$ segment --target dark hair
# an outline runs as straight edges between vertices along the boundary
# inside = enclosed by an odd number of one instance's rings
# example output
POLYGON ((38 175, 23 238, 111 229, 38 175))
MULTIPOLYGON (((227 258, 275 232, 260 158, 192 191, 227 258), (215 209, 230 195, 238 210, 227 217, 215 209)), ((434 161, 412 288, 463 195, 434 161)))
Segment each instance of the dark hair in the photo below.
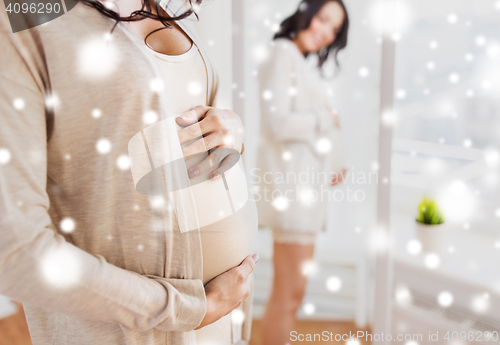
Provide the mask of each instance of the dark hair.
MULTIPOLYGON (((156 14, 152 13, 152 8, 149 0, 142 0, 142 4, 141 9, 133 12, 127 17, 121 17, 118 13, 107 7, 99 1, 93 0, 79 0, 83 3, 94 8, 104 15, 116 21, 116 22, 111 31, 113 31, 116 26, 119 22, 126 21, 130 22, 133 21, 139 21, 148 18, 160 21, 165 27, 154 30, 147 35, 144 40, 145 42, 150 35, 160 30, 174 27, 168 22, 171 22, 183 19, 194 13, 197 18, 198 18, 193 5, 199 6, 203 0, 187 0, 191 6, 190 9, 178 16, 173 17, 163 16, 161 13, 161 9, 159 4, 160 0, 150 0, 155 2, 155 6, 156 14)), ((168 7, 168 2, 166 6, 168 7)))
MULTIPOLYGON (((330 53, 334 53, 334 59, 337 66, 339 66, 337 58, 337 55, 340 50, 346 47, 348 34, 349 20, 346 8, 342 0, 305 0, 301 1, 297 10, 295 13, 288 17, 281 23, 279 31, 275 34, 274 39, 281 38, 287 38, 291 40, 295 39, 298 32, 308 28, 313 18, 319 11, 324 4, 330 1, 338 3, 344 11, 345 17, 343 24, 333 43, 317 52, 318 58, 318 68, 321 68, 326 60, 327 60, 330 53)), ((304 53, 305 57, 307 57, 309 53, 304 53)))

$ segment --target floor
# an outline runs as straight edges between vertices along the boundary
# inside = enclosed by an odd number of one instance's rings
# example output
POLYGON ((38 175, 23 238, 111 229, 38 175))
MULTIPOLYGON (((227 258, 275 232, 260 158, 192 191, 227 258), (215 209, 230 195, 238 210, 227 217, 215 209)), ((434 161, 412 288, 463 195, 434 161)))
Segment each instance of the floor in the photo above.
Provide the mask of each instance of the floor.
POLYGON ((18 308, 18 313, 2 319, 0 319, 0 345, 32 345, 30 337, 28 328, 24 314, 21 303, 14 302, 18 308))
MULTIPOLYGON (((19 307, 19 313, 0 320, 0 345, 32 345, 32 344, 21 303, 13 302, 19 307)), ((353 322, 349 321, 334 322, 316 321, 306 321, 302 320, 297 322, 295 330, 300 334, 320 334, 324 331, 332 332, 334 334, 349 334, 350 330, 353 334, 358 331, 353 322)), ((249 345, 261 345, 260 338, 261 333, 260 320, 254 320, 252 328, 252 339, 249 345)), ((311 345, 320 344, 346 344, 346 341, 320 342, 297 342, 293 344, 306 344, 311 345)), ((370 345, 366 342, 361 341, 355 345, 370 345)), ((364 329, 365 333, 370 330, 364 329)))
MULTIPOLYGON (((361 329, 357 329, 353 321, 339 321, 335 322, 329 321, 311 321, 301 320, 296 322, 296 326, 293 330, 302 335, 311 334, 312 336, 315 334, 322 334, 322 332, 327 331, 333 333, 334 338, 336 334, 338 335, 349 334, 349 332, 355 334, 358 330, 366 332, 370 332, 370 328, 361 329)), ((261 324, 260 320, 253 320, 252 325, 252 333, 250 345, 260 345, 263 343, 260 341, 261 331, 261 324)), ((346 340, 334 341, 307 341, 299 342, 301 341, 290 342, 290 345, 295 344, 321 345, 326 344, 338 344, 349 345, 346 340)), ((366 342, 360 339, 359 343, 353 342, 352 345, 370 345, 370 342, 366 342)))

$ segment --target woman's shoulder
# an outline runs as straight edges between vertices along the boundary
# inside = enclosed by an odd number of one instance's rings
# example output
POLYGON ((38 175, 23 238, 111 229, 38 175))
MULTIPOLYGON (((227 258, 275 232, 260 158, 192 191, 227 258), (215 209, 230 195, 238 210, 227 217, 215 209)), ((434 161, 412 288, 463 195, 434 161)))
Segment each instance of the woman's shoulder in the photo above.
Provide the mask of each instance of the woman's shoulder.
POLYGON ((270 44, 270 48, 271 52, 273 52, 277 54, 285 54, 293 56, 295 56, 297 52, 297 49, 295 45, 290 39, 286 38, 275 38, 270 44))
POLYGON ((277 38, 270 42, 268 48, 267 56, 264 60, 264 64, 277 64, 275 63, 284 64, 296 64, 300 57, 296 47, 294 43, 290 40, 286 38, 277 38))

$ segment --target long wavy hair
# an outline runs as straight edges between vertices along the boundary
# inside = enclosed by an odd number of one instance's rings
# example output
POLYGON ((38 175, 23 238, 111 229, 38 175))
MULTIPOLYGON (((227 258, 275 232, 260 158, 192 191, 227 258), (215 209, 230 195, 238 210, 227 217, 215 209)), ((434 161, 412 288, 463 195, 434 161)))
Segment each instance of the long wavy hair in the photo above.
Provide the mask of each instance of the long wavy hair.
MULTIPOLYGON (((160 6, 160 0, 142 0, 142 4, 141 9, 135 11, 130 14, 130 16, 122 17, 116 12, 109 8, 100 1, 92 0, 79 0, 84 4, 94 8, 102 14, 116 21, 116 22, 111 31, 113 31, 119 22, 128 21, 126 22, 139 21, 148 18, 160 21, 164 26, 163 28, 159 28, 154 30, 147 35, 144 40, 145 42, 150 35, 160 30, 173 27, 170 22, 181 20, 189 16, 194 13, 197 19, 198 17, 195 11, 196 7, 200 6, 203 0, 183 0, 190 4, 190 9, 180 15, 173 17, 165 16, 161 14, 163 10, 160 6), (154 3, 156 14, 152 12, 152 3, 154 3)), ((165 6, 168 7, 168 2, 165 6)))
MULTIPOLYGON (((344 11, 345 17, 343 24, 333 43, 315 53, 318 57, 318 68, 321 68, 330 55, 333 54, 336 66, 339 66, 337 55, 339 51, 346 47, 347 43, 349 24, 349 19, 346 8, 342 0, 303 0, 300 3, 298 8, 295 13, 283 20, 280 26, 279 31, 275 34, 274 39, 281 38, 287 38, 291 40, 295 39, 298 33, 299 32, 308 28, 313 18, 319 11, 324 4, 330 1, 338 3, 344 11)), ((310 53, 305 53, 306 58, 310 53)))

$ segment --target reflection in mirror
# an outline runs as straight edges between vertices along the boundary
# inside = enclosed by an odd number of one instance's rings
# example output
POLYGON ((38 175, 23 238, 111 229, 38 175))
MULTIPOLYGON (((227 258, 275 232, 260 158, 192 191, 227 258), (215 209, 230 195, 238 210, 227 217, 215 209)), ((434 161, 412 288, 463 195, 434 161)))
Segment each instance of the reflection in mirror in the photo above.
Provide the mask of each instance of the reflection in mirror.
MULTIPOLYGON (((314 252, 312 258, 302 263, 307 283, 304 297, 298 301, 296 320, 292 330, 299 340, 301 335, 327 332, 333 339, 344 336, 344 340, 348 339, 350 332, 362 331, 369 332, 370 313, 373 289, 370 281, 373 274, 374 250, 370 246, 370 238, 376 222, 377 154, 380 52, 381 48, 378 32, 373 29, 369 10, 363 0, 350 0, 345 2, 349 18, 349 32, 347 46, 338 54, 339 68, 332 59, 325 63, 323 80, 315 83, 338 115, 344 146, 346 175, 343 181, 331 189, 325 229, 319 232, 314 243, 314 252)), ((245 123, 247 135, 245 141, 247 149, 243 157, 250 170, 248 177, 255 186, 266 171, 258 162, 257 152, 260 144, 259 154, 271 148, 266 144, 273 138, 284 137, 286 128, 276 125, 273 136, 268 135, 268 111, 262 108, 275 100, 276 93, 264 88, 266 76, 261 73, 274 73, 267 62, 273 48, 270 44, 281 23, 299 8, 300 1, 255 1, 248 2, 245 12, 245 46, 246 72, 250 77, 242 91, 240 82, 234 84, 234 100, 246 99, 245 123), (253 115, 260 114, 260 118, 253 115)), ((273 234, 270 227, 264 222, 266 210, 259 208, 260 227, 255 250, 260 254, 259 268, 254 271, 255 285, 253 344, 265 344, 262 334, 265 330, 263 318, 271 296, 276 269, 273 258, 277 248, 273 243, 273 234)), ((292 152, 298 152, 299 143, 279 145, 280 155, 269 161, 275 164, 286 164, 291 167, 306 161, 292 152)), ((306 150, 322 149, 328 146, 327 153, 331 155, 338 149, 340 144, 329 145, 318 135, 306 150)), ((271 212, 285 214, 291 203, 279 198, 269 200, 271 212)), ((307 67, 313 74, 317 61, 316 57, 310 54, 304 62, 307 67)), ((282 269, 291 268, 293 260, 301 255, 299 247, 296 253, 282 263, 282 269)), ((313 216, 310 221, 311 229, 318 218, 313 216)), ((305 126, 299 131, 305 135, 306 130, 305 126)), ((291 183, 294 192, 297 184, 291 183)), ((277 108, 276 112, 284 111, 277 108)))

